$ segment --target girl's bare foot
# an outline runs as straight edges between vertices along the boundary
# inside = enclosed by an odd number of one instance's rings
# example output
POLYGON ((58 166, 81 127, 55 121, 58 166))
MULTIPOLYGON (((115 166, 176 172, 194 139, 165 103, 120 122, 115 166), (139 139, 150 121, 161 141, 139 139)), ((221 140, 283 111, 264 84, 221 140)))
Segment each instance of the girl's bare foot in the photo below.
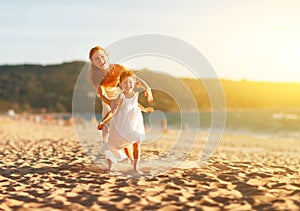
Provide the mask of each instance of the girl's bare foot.
POLYGON ((141 175, 143 173, 141 171, 137 169, 133 169, 132 172, 134 175, 141 175))
POLYGON ((103 122, 100 122, 97 127, 98 130, 102 130, 104 126, 103 122))
POLYGON ((105 170, 106 172, 110 172, 112 170, 112 166, 113 162, 109 159, 108 160, 107 158, 108 166, 105 170))

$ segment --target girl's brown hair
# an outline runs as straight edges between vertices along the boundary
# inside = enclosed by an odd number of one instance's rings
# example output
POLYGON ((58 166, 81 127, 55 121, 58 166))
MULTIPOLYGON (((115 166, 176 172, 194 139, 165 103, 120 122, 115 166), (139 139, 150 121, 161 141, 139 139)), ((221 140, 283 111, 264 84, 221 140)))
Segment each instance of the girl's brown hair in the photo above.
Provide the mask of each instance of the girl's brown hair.
POLYGON ((125 80, 130 77, 135 77, 135 76, 134 72, 130 71, 125 71, 121 73, 119 80, 119 84, 123 82, 125 80))

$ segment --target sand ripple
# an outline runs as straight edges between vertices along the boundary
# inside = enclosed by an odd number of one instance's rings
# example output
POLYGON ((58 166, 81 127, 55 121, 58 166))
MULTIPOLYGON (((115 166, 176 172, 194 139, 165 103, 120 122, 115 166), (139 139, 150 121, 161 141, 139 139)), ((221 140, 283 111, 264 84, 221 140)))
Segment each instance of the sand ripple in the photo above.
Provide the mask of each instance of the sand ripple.
MULTIPOLYGON (((101 166, 95 165, 83 151, 81 145, 77 142, 72 127, 62 127, 39 125, 24 123, 12 122, 0 125, 0 210, 68 210, 194 210, 300 210, 300 191, 299 150, 300 142, 295 141, 269 140, 239 135, 228 134, 224 136, 222 143, 214 157, 203 167, 177 167, 165 172, 152 174, 150 170, 138 175, 125 171, 105 172, 101 166)), ((143 159, 158 156, 158 152, 153 148, 144 148, 145 152, 143 159)), ((172 138, 166 136, 165 141, 172 138)), ((125 168, 130 165, 124 164, 125 168)))

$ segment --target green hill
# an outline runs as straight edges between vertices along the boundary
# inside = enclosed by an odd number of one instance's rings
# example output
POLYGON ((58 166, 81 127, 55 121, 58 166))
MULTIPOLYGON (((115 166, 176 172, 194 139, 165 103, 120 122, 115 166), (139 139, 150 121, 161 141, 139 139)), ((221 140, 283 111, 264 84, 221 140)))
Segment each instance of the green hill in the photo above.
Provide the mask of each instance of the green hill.
MULTIPOLYGON (((46 108, 50 112, 71 112, 73 91, 76 80, 85 63, 80 61, 73 62, 54 65, 4 65, 0 66, 0 112, 4 112, 11 108, 18 112, 25 111, 39 112, 41 108, 46 108)), ((225 92, 227 108, 231 109, 250 108, 291 108, 300 107, 300 84, 296 83, 280 83, 262 82, 222 80, 222 84, 225 92)), ((190 110, 195 108, 195 104, 200 109, 210 109, 210 101, 203 84, 215 82, 211 80, 179 79, 166 74, 145 70, 141 70, 136 73, 146 81, 154 90, 153 92, 155 100, 153 106, 157 109, 165 111, 175 111, 179 109, 190 110)), ((99 99, 96 99, 96 108, 97 112, 101 109, 99 99)), ((145 97, 141 97, 141 103, 146 106, 145 97)))
POLYGON ((70 63, 66 63, 55 65, 49 65, 45 66, 37 65, 10 65, 0 66, 0 110, 5 112, 8 108, 12 108, 17 111, 30 110, 37 111, 43 108, 47 108, 49 112, 67 112, 71 111, 73 89, 78 75, 85 63, 83 62, 74 62, 70 63))

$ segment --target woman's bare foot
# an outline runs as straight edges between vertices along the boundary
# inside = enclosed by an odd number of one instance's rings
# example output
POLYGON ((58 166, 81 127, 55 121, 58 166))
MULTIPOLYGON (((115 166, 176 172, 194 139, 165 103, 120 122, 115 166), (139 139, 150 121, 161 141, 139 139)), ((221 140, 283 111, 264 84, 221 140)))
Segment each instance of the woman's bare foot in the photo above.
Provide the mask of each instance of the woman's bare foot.
POLYGON ((105 171, 103 172, 109 173, 107 172, 111 172, 111 169, 107 168, 103 170, 105 171))

